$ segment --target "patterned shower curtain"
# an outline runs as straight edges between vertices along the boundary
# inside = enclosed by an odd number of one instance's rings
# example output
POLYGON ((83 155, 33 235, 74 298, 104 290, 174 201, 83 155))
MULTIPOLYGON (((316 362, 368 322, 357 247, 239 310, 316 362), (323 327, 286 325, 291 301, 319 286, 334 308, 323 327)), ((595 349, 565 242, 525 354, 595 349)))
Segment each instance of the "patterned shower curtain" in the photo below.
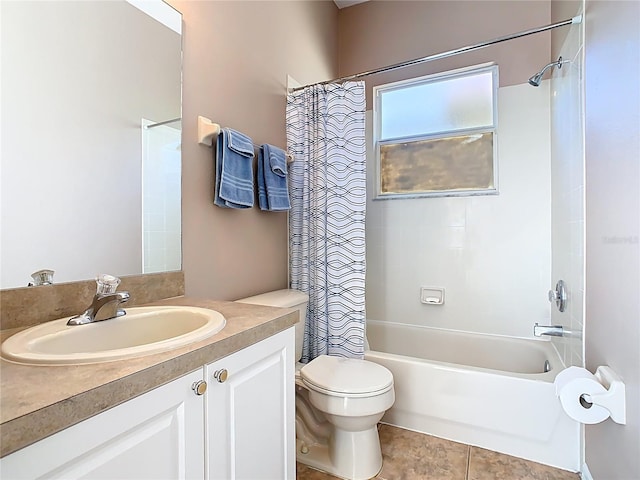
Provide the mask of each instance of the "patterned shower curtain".
POLYGON ((291 201, 289 234, 291 287, 310 294, 302 362, 307 362, 323 354, 347 357, 362 358, 364 354, 365 304, 365 218, 366 196, 365 143, 365 82, 347 82, 341 85, 333 84, 312 86, 290 94, 287 99, 286 122, 288 151, 295 157, 289 172, 289 182, 291 201))

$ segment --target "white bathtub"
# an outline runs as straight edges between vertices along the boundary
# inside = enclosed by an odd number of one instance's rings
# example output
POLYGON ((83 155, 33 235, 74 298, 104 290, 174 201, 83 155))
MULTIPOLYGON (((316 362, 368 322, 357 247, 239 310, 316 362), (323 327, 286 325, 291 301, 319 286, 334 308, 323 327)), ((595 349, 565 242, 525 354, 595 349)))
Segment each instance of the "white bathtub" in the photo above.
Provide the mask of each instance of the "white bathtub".
POLYGON ((578 471, 580 464, 580 425, 564 413, 556 396, 553 381, 563 365, 550 341, 522 339, 451 331, 381 321, 367 320, 367 335, 369 348, 365 353, 365 359, 384 365, 394 374, 396 402, 381 420, 385 423, 508 454, 568 470, 578 471), (549 362, 550 371, 545 372, 545 361, 549 362))

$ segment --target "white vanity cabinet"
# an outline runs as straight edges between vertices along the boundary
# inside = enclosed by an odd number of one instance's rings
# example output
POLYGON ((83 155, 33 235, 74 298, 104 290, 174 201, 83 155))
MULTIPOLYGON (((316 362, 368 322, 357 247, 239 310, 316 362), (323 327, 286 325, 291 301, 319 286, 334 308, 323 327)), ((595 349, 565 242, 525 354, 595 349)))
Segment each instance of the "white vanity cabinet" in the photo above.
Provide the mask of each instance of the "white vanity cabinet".
POLYGON ((5 480, 42 478, 53 479, 200 479, 204 477, 204 397, 195 394, 192 385, 202 379, 202 371, 198 370, 97 415, 0 459, 0 476, 5 480))
POLYGON ((153 479, 290 480, 295 480, 294 333, 292 327, 268 338, 92 417, 0 459, 0 476, 3 480, 44 478, 49 479, 83 479, 134 480, 153 479))
POLYGON ((294 337, 294 328, 290 328, 267 339, 205 366, 205 376, 208 386, 205 396, 206 446, 206 478, 220 480, 295 480, 295 448, 294 337))

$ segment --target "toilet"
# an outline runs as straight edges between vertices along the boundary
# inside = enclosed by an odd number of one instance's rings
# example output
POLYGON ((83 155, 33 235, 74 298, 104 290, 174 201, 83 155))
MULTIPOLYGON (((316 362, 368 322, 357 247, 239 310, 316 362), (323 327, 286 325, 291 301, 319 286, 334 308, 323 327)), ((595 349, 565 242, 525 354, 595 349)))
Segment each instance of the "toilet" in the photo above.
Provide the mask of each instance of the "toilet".
POLYGON ((284 289, 237 300, 242 303, 299 309, 301 321, 295 326, 296 336, 296 459, 301 463, 345 479, 362 480, 371 478, 378 474, 382 467, 382 458, 377 428, 377 424, 387 410, 394 404, 395 397, 392 373, 383 366, 364 360, 321 355, 307 364, 300 363, 306 320, 308 296, 298 290, 284 289))

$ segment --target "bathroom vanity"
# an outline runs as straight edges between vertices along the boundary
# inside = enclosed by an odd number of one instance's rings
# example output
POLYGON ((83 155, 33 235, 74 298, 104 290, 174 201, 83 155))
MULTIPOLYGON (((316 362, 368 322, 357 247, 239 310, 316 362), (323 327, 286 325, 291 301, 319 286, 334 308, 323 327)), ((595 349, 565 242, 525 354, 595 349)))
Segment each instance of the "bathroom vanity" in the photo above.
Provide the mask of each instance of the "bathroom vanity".
POLYGON ((1 361, 2 385, 2 441, 3 457, 0 461, 2 476, 8 478, 196 478, 201 479, 266 478, 295 479, 294 375, 292 358, 297 311, 252 305, 176 298, 158 304, 189 305, 214 309, 226 316, 227 326, 211 338, 169 352, 126 360, 89 365, 47 366, 28 366, 1 361))

